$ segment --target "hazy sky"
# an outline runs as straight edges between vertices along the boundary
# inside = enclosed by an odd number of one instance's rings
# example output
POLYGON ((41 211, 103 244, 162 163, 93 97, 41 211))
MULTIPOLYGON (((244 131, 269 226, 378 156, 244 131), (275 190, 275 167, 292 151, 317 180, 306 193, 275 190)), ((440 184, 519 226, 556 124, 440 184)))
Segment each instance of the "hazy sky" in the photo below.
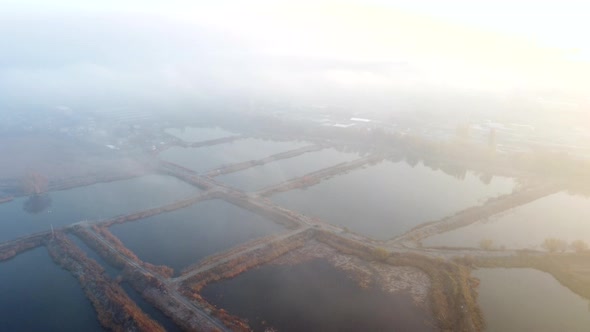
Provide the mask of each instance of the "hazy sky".
POLYGON ((583 16, 590 8, 584 1, 375 1, 160 1, 0 0, 0 88, 5 97, 17 100, 33 95, 50 103, 64 103, 77 98, 155 98, 160 101, 197 98, 218 95, 288 96, 293 98, 323 95, 332 96, 356 94, 369 98, 409 91, 451 90, 472 92, 507 93, 514 91, 552 91, 583 95, 590 93, 590 48, 585 35, 590 29, 590 22, 583 16))

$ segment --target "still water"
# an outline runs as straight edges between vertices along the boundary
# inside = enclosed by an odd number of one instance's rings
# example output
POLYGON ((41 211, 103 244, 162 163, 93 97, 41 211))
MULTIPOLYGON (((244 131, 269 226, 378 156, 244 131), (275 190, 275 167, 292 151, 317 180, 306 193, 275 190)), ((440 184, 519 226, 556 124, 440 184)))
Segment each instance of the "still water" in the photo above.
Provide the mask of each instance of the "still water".
POLYGON ((209 127, 200 128, 198 127, 186 127, 184 128, 169 128, 165 130, 165 132, 187 142, 198 142, 217 139, 237 135, 234 133, 230 132, 218 127, 209 128, 209 127))
POLYGON ((95 312, 90 302, 85 296, 77 280, 67 271, 54 264, 45 248, 41 247, 22 254, 9 261, 0 262, 0 331, 70 331, 74 332, 83 331, 103 331, 99 323, 95 312))
POLYGON ((223 165, 242 162, 259 159, 278 153, 296 149, 308 145, 308 142, 302 142, 290 141, 286 142, 266 140, 251 138, 246 138, 227 143, 197 148, 189 148, 173 147, 162 152, 160 156, 163 160, 175 163, 198 172, 208 171, 223 165))
POLYGON ((42 212, 32 213, 25 211, 26 202, 29 198, 18 198, 9 203, 0 204, 0 215, 3 219, 0 223, 0 241, 6 241, 21 236, 50 229, 50 225, 57 227, 66 225, 87 219, 92 220, 107 218, 122 214, 126 214, 172 202, 198 192, 197 188, 172 177, 156 175, 150 175, 137 178, 107 183, 102 183, 61 191, 47 193, 52 202, 42 212))
POLYGON ((429 324, 431 320, 427 311, 414 305, 412 298, 408 294, 402 293, 392 295, 372 288, 364 289, 343 272, 337 269, 324 260, 316 260, 296 265, 267 265, 248 271, 234 278, 207 285, 201 293, 207 301, 239 317, 246 319, 255 331, 262 331, 271 327, 282 331, 435 331, 429 324))
POLYGON ((439 170, 433 170, 421 164, 412 167, 409 163, 384 161, 377 165, 355 170, 347 174, 336 176, 311 187, 277 194, 270 199, 284 206, 344 227, 378 239, 386 239, 399 235, 424 222, 434 221, 474 205, 482 204, 486 199, 511 192, 516 184, 512 178, 494 177, 487 184, 472 172, 467 172, 464 177, 460 178, 449 175, 439 170))
POLYGON ((178 273, 182 269, 213 253, 222 251, 252 239, 284 230, 283 227, 265 218, 221 200, 211 200, 202 202, 187 208, 155 216, 138 221, 112 226, 110 231, 116 236, 141 259, 156 265, 167 265, 171 267, 178 273))
POLYGON ((542 249, 541 245, 546 238, 556 238, 564 240, 570 243, 576 240, 583 240, 590 244, 590 224, 587 219, 590 214, 590 199, 582 196, 575 196, 561 192, 545 197, 503 213, 478 222, 468 226, 434 236, 425 240, 423 244, 429 246, 451 246, 478 247, 481 240, 488 239, 493 241, 493 245, 499 247, 503 246, 510 249, 542 249))
POLYGON ((474 271, 473 275, 481 280, 478 300, 486 319, 488 332, 517 332, 526 331, 549 332, 557 331, 580 332, 588 332, 590 327, 590 310, 589 301, 574 293, 562 285, 549 274, 533 269, 481 269, 474 271))
POLYGON ((244 191, 253 191, 297 177, 344 162, 359 158, 358 154, 340 152, 332 148, 318 151, 310 152, 291 158, 276 161, 263 165, 247 169, 242 171, 221 176, 217 178, 221 181, 244 191))

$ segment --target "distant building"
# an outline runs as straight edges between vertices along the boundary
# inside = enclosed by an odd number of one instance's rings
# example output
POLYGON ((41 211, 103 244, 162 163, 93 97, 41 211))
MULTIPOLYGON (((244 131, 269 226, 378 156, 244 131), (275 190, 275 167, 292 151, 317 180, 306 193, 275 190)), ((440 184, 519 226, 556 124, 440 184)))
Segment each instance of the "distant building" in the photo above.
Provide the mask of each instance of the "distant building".
POLYGON ((363 118, 352 117, 351 119, 350 117, 350 121, 352 121, 366 123, 372 122, 372 120, 363 118))
POLYGON ((333 127, 340 128, 348 128, 356 125, 354 123, 346 124, 336 123, 338 124, 334 124, 333 127))

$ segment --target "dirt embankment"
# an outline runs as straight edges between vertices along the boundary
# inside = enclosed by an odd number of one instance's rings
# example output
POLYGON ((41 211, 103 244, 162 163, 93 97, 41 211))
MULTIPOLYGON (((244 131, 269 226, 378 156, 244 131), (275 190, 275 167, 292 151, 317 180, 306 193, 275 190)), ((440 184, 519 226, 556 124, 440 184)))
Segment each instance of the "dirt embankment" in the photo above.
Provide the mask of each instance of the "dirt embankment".
POLYGON ((13 241, 7 243, 0 246, 0 261, 8 260, 25 251, 30 250, 43 245, 51 236, 51 232, 46 232, 33 236, 31 236, 25 239, 13 241))
POLYGON ((165 329, 156 322, 152 320, 132 301, 118 284, 106 276, 102 267, 96 262, 89 258, 62 233, 58 233, 46 245, 51 257, 56 263, 72 273, 79 281, 86 295, 90 300, 98 314, 98 319, 103 326, 114 331, 165 331, 165 329))
POLYGON ((22 179, 31 172, 42 174, 49 182, 49 190, 60 190, 102 182, 108 182, 142 175, 153 171, 156 165, 154 158, 143 154, 137 154, 131 155, 118 151, 111 150, 104 146, 72 139, 63 135, 40 134, 29 133, 3 136, 0 146, 0 156, 6 156, 0 164, 0 191, 16 196, 26 195, 22 187, 22 179))
POLYGON ((258 266, 269 262, 284 254, 302 246, 313 236, 313 230, 308 230, 296 234, 280 241, 274 241, 271 239, 265 243, 255 243, 249 248, 243 247, 248 252, 240 254, 239 252, 233 251, 223 255, 219 255, 204 262, 196 266, 193 271, 203 270, 203 272, 196 273, 183 281, 180 287, 181 292, 190 298, 200 298, 197 293, 207 284, 219 280, 233 277, 243 272, 258 266))
POLYGON ((154 273, 156 273, 166 278, 171 277, 174 273, 173 269, 167 266, 158 266, 142 261, 130 250, 124 246, 122 242, 105 228, 94 225, 91 232, 89 229, 82 227, 75 227, 73 232, 85 242, 88 246, 94 250, 110 264, 118 268, 123 269, 128 265, 127 261, 111 249, 112 247, 127 258, 142 267, 154 273), (95 233, 109 243, 108 245, 95 236, 95 233))
POLYGON ((288 191, 293 189, 309 187, 335 175, 345 173, 368 164, 376 163, 383 160, 383 156, 379 154, 375 154, 348 162, 344 162, 334 166, 326 168, 313 172, 301 177, 285 181, 285 182, 259 190, 257 194, 261 196, 269 196, 281 192, 288 191))
POLYGON ((135 213, 120 216, 105 220, 99 223, 101 227, 109 227, 116 224, 121 224, 127 222, 139 220, 157 215, 164 213, 169 212, 188 207, 198 202, 205 200, 211 199, 213 196, 209 194, 203 194, 188 198, 179 200, 169 204, 158 207, 140 211, 135 213))
POLYGON ((298 213, 283 208, 275 205, 269 201, 265 202, 266 206, 262 206, 255 202, 250 201, 247 197, 236 197, 232 195, 224 195, 226 196, 221 196, 221 198, 237 206, 253 212, 259 215, 267 218, 290 229, 293 229, 300 226, 299 218, 300 218, 298 213))
POLYGON ((10 202, 15 198, 12 196, 3 196, 1 197, 0 198, 0 204, 10 202))
POLYGON ((197 175, 196 172, 190 169, 174 163, 164 161, 160 161, 158 165, 158 171, 163 174, 172 176, 177 178, 183 181, 191 184, 203 190, 207 190, 211 188, 211 185, 200 176, 197 175))
POLYGON ((542 186, 535 186, 527 187, 512 193, 489 199, 484 205, 472 207, 468 208, 453 215, 434 222, 422 224, 418 226, 397 238, 393 239, 392 242, 419 241, 427 237, 463 227, 505 211, 512 209, 559 191, 560 187, 555 185, 544 185, 542 186))
POLYGON ((213 177, 226 174, 232 173, 249 168, 266 164, 275 161, 288 158, 292 158, 309 152, 317 151, 323 148, 321 145, 312 145, 297 149, 279 153, 272 155, 262 159, 245 161, 245 162, 223 165, 217 168, 206 173, 207 176, 213 177))
POLYGON ((180 327, 186 331, 220 331, 221 328, 205 316, 212 314, 224 328, 228 328, 232 331, 250 331, 246 323, 234 316, 228 314, 223 310, 218 310, 200 300, 196 304, 200 309, 191 308, 194 304, 185 299, 178 299, 179 295, 169 292, 164 283, 152 275, 147 274, 137 269, 127 267, 123 272, 124 277, 143 297, 147 301, 160 310, 169 317, 180 327))
POLYGON ((431 285, 428 295, 437 324, 442 331, 481 331, 485 325, 483 315, 476 301, 477 295, 476 288, 477 280, 470 277, 470 270, 464 266, 440 259, 436 259, 413 253, 389 253, 385 248, 375 248, 329 232, 317 231, 316 240, 324 243, 344 254, 357 256, 368 261, 374 260, 384 264, 389 264, 395 266, 401 266, 414 267, 426 273, 430 279, 431 285))

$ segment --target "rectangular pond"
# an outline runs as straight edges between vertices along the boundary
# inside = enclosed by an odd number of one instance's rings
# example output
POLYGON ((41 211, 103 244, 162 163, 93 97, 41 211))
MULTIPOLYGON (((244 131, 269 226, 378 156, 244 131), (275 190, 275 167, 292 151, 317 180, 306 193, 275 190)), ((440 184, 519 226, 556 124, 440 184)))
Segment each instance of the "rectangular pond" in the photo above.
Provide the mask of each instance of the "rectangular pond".
POLYGON ((108 218, 166 204, 199 192, 199 189, 173 177, 157 175, 149 175, 136 178, 114 182, 102 183, 60 191, 51 192, 41 196, 18 198, 8 203, 0 204, 0 242, 9 240, 32 233, 49 230, 51 226, 56 227, 63 226, 83 220, 92 220, 108 218))
POLYGON ((277 194, 271 197, 273 201, 288 208, 313 216, 321 218, 326 221, 378 239, 387 239, 403 233, 422 223, 437 220, 472 206, 480 204, 489 198, 512 192, 515 185, 514 179, 498 177, 483 180, 473 172, 467 172, 459 177, 447 174, 440 170, 433 170, 421 164, 412 166, 405 162, 384 161, 376 165, 354 170, 346 174, 335 176, 311 187, 277 194))
POLYGON ((563 192, 559 192, 539 199, 527 204, 489 218, 461 228, 430 237, 422 242, 425 246, 479 247, 483 240, 488 241, 492 247, 503 247, 513 249, 542 249, 542 244, 546 238, 556 238, 569 243, 580 239, 590 245, 590 198, 582 196, 576 196, 563 192))
POLYGON ((91 302, 86 297, 78 282, 69 272, 54 264, 45 248, 40 247, 20 255, 8 261, 0 262, 0 331, 57 331, 61 332, 68 331, 76 332, 81 331, 103 331, 91 302))
POLYGON ((234 246, 259 237, 275 233, 284 230, 282 226, 251 212, 221 200, 202 201, 190 207, 136 221, 112 226, 110 230, 116 236, 141 259, 152 264, 170 266, 177 272, 209 255, 226 250, 234 246))
POLYGON ((198 172, 202 172, 214 169, 220 166, 229 164, 261 159, 279 153, 300 148, 309 144, 308 142, 298 141, 276 141, 250 138, 246 138, 227 143, 196 148, 187 148, 175 147, 162 151, 160 154, 161 159, 186 167, 198 172))
POLYGON ((165 132, 182 140, 189 143, 205 141, 217 139, 237 135, 237 134, 223 129, 219 127, 186 127, 182 128, 169 128, 165 130, 165 132))
POLYGON ((249 168, 245 170, 217 177, 218 180, 244 191, 253 191, 297 177, 344 162, 359 158, 358 154, 340 152, 332 148, 310 152, 291 158, 283 159, 259 166, 249 168))
POLYGON ((420 331, 436 331, 431 325, 431 317, 427 311, 415 305, 410 295, 403 293, 390 294, 372 287, 363 288, 345 273, 324 260, 320 259, 293 265, 266 265, 243 273, 233 278, 210 284, 204 287, 201 294, 209 302, 240 318, 247 319, 250 326, 255 331, 420 331))
POLYGON ((474 271, 473 275, 480 279, 478 302, 483 312, 487 325, 487 331, 517 332, 526 331, 554 331, 585 332, 589 330, 590 325, 589 302, 562 285, 549 274, 533 269, 509 269, 496 268, 492 269, 481 269, 474 271))

